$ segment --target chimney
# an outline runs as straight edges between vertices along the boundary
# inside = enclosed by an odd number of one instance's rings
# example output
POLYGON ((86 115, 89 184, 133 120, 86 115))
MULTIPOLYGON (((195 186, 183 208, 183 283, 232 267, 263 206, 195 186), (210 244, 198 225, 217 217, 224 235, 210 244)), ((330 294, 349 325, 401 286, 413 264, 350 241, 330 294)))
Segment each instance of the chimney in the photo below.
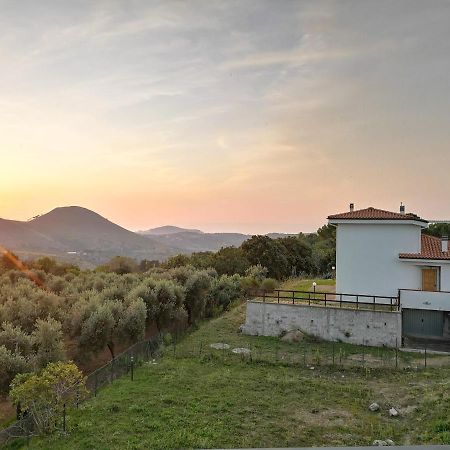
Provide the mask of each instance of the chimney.
POLYGON ((405 205, 402 204, 404 203, 401 203, 400 208, 400 214, 405 214, 405 205))
POLYGON ((350 203, 349 208, 351 213, 352 212, 354 211, 354 203, 350 203))
POLYGON ((448 245, 449 239, 448 235, 443 235, 441 239, 442 248, 442 252, 447 252, 448 250, 448 245))

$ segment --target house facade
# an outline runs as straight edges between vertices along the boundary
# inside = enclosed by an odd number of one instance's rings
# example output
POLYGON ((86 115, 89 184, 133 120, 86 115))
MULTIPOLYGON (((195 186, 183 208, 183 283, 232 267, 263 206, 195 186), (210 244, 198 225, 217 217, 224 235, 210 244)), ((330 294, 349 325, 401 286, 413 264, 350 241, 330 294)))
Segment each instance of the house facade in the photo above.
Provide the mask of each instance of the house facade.
POLYGON ((329 223, 336 226, 336 292, 350 294, 359 294, 389 296, 399 296, 403 319, 403 335, 435 337, 437 339, 447 339, 450 335, 449 321, 450 303, 450 255, 448 238, 441 239, 423 234, 422 230, 428 226, 428 222, 415 214, 405 212, 405 207, 401 206, 399 212, 392 212, 374 208, 355 210, 352 203, 348 212, 328 216, 329 223))

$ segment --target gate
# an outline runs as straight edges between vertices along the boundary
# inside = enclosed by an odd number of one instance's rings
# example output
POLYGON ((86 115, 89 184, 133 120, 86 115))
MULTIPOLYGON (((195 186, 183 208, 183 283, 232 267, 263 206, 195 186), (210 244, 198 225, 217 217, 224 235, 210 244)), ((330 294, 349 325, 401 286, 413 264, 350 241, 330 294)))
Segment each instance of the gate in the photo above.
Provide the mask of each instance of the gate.
POLYGON ((418 309, 403 309, 402 312, 403 336, 420 337, 426 337, 443 338, 444 332, 444 313, 441 311, 418 309))

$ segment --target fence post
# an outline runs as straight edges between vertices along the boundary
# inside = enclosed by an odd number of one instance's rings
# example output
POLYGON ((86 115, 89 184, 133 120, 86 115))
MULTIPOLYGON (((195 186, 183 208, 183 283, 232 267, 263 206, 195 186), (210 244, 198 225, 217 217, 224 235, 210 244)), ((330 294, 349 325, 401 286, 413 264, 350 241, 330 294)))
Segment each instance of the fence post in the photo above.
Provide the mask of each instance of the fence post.
POLYGON ((264 304, 266 300, 266 292, 264 288, 263 290, 263 300, 264 304))
POLYGON ((279 305, 280 302, 280 290, 277 290, 277 301, 279 305))
POLYGON ((427 366, 427 344, 425 343, 424 361, 424 365, 426 369, 427 366))
POLYGON ((95 372, 94 383, 94 396, 95 398, 97 394, 98 384, 98 371, 95 372))
POLYGON ((292 291, 292 303, 295 304, 295 291, 292 291))
POLYGON ((396 342, 395 355, 395 359, 396 369, 398 369, 398 338, 396 338, 396 342))
POLYGON ((114 364, 115 358, 113 357, 111 361, 111 383, 113 383, 114 377, 114 364))
POLYGON ((132 355, 130 359, 131 367, 131 381, 134 381, 134 358, 132 355))

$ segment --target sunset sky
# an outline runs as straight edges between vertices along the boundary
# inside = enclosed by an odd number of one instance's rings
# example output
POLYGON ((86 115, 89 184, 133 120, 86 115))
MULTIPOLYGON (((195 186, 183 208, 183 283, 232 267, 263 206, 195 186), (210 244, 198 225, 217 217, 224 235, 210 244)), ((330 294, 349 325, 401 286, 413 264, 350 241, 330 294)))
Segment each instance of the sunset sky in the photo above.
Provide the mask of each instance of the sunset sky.
POLYGON ((402 200, 410 211, 432 219, 450 219, 450 2, 445 0, 264 1, 260 0, 220 1, 0 1, 0 217, 23 220, 58 206, 80 205, 91 209, 133 231, 168 224, 200 228, 206 231, 285 232, 312 231, 325 222, 326 215, 348 209, 348 203, 397 210, 402 200))

